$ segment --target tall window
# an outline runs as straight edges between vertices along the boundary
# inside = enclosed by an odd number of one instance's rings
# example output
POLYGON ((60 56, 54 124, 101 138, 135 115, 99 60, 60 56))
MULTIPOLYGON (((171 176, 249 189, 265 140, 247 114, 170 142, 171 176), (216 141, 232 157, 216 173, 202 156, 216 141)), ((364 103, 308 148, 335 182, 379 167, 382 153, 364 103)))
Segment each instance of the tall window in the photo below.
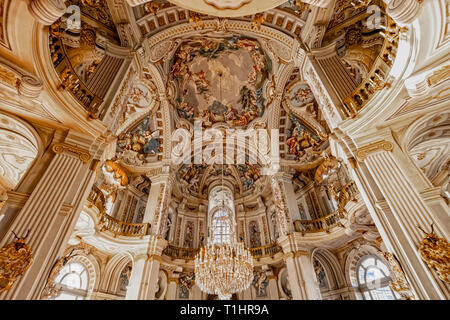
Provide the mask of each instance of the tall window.
POLYGON ((388 267, 376 256, 369 255, 362 258, 357 268, 357 278, 360 292, 362 293, 364 300, 396 300, 401 298, 389 286, 391 279, 389 275, 390 273, 388 267))
POLYGON ((232 242, 235 236, 234 227, 234 200, 233 195, 230 189, 223 186, 213 188, 209 195, 209 213, 210 217, 209 228, 209 232, 210 240, 215 244, 219 245, 232 242))
POLYGON ((231 243, 232 230, 231 223, 231 218, 229 212, 226 208, 219 208, 213 215, 212 221, 213 235, 213 239, 215 244, 231 243))
POLYGON ((84 300, 87 296, 89 276, 86 267, 82 264, 78 262, 71 262, 62 268, 55 281, 59 286, 63 292, 54 300, 84 300))

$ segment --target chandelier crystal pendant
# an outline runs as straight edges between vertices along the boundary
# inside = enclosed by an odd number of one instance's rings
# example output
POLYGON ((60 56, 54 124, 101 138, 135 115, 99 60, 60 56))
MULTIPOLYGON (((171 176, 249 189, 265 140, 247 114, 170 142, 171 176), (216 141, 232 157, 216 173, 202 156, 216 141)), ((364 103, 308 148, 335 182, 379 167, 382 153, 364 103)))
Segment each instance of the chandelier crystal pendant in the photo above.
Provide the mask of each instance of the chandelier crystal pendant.
POLYGON ((220 300, 230 300, 233 294, 247 289, 253 281, 253 258, 249 250, 245 248, 242 242, 237 243, 233 241, 232 243, 227 243, 220 245, 209 242, 206 247, 201 248, 195 259, 195 267, 196 283, 203 292, 210 294, 217 294, 220 300))

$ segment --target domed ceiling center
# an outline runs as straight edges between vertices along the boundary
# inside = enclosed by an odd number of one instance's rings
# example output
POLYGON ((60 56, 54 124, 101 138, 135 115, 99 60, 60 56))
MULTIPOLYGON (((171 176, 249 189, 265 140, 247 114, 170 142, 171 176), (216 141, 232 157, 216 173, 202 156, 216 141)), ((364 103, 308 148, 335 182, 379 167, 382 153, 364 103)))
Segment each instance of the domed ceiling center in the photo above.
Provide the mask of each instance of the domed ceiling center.
POLYGON ((218 39, 212 38, 201 38, 193 39, 183 43, 177 51, 175 55, 172 67, 172 78, 177 84, 178 93, 176 99, 178 115, 191 121, 202 120, 204 126, 210 126, 215 123, 225 122, 231 126, 244 126, 254 119, 263 115, 265 107, 262 88, 269 75, 271 63, 269 59, 261 49, 258 42, 251 39, 233 36, 235 37, 218 39))

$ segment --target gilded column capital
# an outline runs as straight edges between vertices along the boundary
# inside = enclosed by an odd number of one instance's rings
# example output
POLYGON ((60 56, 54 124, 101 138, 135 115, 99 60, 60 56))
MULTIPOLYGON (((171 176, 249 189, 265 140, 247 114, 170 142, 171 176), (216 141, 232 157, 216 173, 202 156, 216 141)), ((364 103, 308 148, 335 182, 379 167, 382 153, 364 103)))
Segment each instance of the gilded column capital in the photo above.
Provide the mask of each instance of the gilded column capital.
POLYGON ((90 154, 87 150, 64 143, 55 143, 52 147, 52 151, 56 153, 57 154, 61 154, 65 152, 66 152, 78 155, 80 160, 84 163, 86 163, 91 159, 91 155, 90 154))
POLYGON ((378 150, 392 151, 394 147, 394 145, 390 142, 385 140, 381 140, 370 144, 366 146, 362 147, 357 150, 356 155, 359 161, 362 162, 366 159, 369 154, 374 152, 378 150))

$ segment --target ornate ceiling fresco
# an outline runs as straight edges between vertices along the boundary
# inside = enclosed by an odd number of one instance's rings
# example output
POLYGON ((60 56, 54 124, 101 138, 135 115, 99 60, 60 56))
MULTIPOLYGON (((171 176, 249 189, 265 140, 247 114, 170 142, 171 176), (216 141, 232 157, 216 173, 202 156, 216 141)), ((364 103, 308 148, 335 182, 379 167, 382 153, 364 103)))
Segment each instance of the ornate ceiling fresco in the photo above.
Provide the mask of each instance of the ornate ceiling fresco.
POLYGON ((176 99, 178 115, 193 122, 195 120, 202 120, 204 126, 208 127, 215 123, 225 122, 231 126, 244 126, 256 118, 263 115, 265 107, 262 88, 271 73, 271 61, 263 51, 257 41, 237 36, 230 38, 221 39, 205 38, 195 38, 181 44, 175 55, 171 71, 172 78, 176 81, 178 90, 176 99))
MULTIPOLYGON (((204 129, 211 127, 246 129, 251 128, 280 129, 280 153, 283 165, 301 181, 311 181, 316 169, 330 152, 328 138, 330 131, 327 124, 323 94, 315 88, 315 82, 306 77, 303 50, 307 50, 302 38, 309 42, 322 41, 322 46, 335 43, 338 56, 358 85, 368 76, 385 40, 380 34, 381 27, 370 28, 366 7, 356 7, 346 1, 337 1, 333 10, 311 6, 300 1, 224 1, 204 0, 183 2, 159 0, 146 2, 134 1, 132 11, 127 11, 127 3, 119 1, 111 8, 106 1, 70 0, 68 4, 79 5, 81 9, 81 29, 67 30, 67 15, 50 27, 50 51, 54 65, 62 81, 61 88, 69 91, 88 111, 91 118, 109 119, 112 123, 109 128, 117 136, 117 147, 114 159, 131 171, 144 172, 140 167, 161 166, 161 160, 170 158, 171 146, 171 134, 177 127, 192 131, 195 120, 201 120, 204 129), (100 71, 114 65, 117 73, 128 61, 120 57, 125 46, 133 46, 138 53, 115 96, 113 113, 105 114, 101 106, 107 95, 96 87, 100 71), (302 31, 321 9, 328 17, 327 27, 320 32, 313 28, 310 34, 302 35, 302 31)), ((236 186, 237 199, 263 191, 266 179, 261 173, 262 163, 254 164, 228 165, 185 164, 175 168, 178 191, 193 197, 205 198, 209 184, 221 177, 223 168, 225 180, 236 186)), ((117 85, 111 78, 110 85, 117 85)))

